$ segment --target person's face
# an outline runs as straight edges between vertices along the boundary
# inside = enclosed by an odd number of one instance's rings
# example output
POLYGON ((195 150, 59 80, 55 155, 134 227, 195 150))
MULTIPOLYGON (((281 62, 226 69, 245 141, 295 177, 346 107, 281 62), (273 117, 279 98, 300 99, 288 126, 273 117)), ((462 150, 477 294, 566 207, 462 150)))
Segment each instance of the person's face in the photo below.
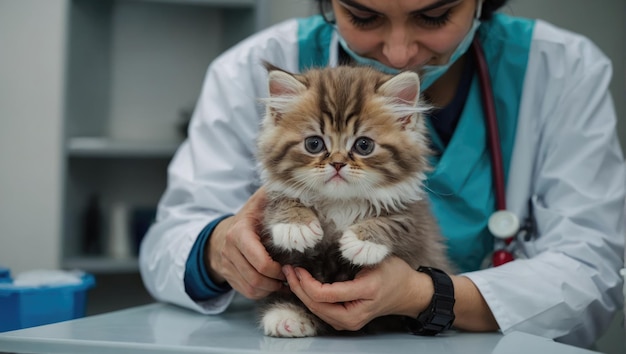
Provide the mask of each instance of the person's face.
POLYGON ((337 28, 351 49, 359 55, 377 60, 386 65, 397 69, 418 71, 423 65, 439 65, 447 63, 451 55, 470 29, 475 15, 477 0, 332 0, 333 10, 335 15, 337 28))

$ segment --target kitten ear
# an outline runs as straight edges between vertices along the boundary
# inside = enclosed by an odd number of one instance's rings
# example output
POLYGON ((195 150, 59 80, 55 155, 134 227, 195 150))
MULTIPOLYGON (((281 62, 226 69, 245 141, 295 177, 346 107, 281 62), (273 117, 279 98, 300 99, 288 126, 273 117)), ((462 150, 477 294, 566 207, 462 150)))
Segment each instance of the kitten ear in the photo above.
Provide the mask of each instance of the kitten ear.
POLYGON ((268 80, 270 97, 265 101, 267 102, 268 116, 273 118, 274 124, 281 120, 284 112, 288 111, 296 100, 295 98, 304 92, 307 88, 304 84, 291 74, 274 67, 269 68, 268 80))
POLYGON ((394 76, 379 87, 378 92, 383 96, 390 98, 391 100, 390 104, 394 112, 399 114, 399 120, 404 128, 410 123, 417 112, 415 109, 418 106, 420 94, 420 83, 419 76, 413 72, 407 71, 394 76))
POLYGON ((393 77, 380 86, 378 90, 383 96, 395 98, 397 99, 398 103, 405 104, 411 106, 416 106, 419 98, 420 90, 420 83, 418 74, 408 71, 407 72, 403 72, 393 77))
POLYGON ((306 90, 306 86, 292 75, 286 72, 279 70, 273 70, 269 72, 269 89, 270 97, 292 96, 296 96, 300 94, 306 90))

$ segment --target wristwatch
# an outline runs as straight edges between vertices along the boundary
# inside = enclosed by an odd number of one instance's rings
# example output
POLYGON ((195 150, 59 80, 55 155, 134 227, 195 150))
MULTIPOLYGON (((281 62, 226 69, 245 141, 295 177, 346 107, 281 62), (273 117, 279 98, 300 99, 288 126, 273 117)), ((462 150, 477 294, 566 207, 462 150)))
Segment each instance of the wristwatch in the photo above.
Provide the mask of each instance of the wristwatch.
POLYGON ((455 318, 453 309, 455 301, 453 283, 449 276, 444 272, 436 268, 420 266, 417 271, 428 274, 432 279, 434 286, 434 293, 431 301, 428 307, 415 318, 409 318, 408 323, 409 329, 415 334, 432 336, 450 328, 455 318))

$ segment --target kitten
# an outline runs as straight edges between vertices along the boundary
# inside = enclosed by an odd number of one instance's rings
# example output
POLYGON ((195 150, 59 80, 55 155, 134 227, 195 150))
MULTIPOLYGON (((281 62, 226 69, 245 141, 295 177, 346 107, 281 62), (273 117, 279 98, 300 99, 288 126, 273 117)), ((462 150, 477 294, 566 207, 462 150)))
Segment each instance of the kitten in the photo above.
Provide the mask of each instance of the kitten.
MULTIPOLYGON (((392 77, 364 67, 341 67, 329 69, 315 69, 301 75, 290 74, 268 64, 270 97, 266 101, 267 109, 258 142, 258 157, 268 197, 263 223, 262 240, 273 259, 280 263, 303 267, 322 283, 352 280, 360 269, 377 264, 390 255, 398 256, 415 269, 420 265, 437 267, 446 271, 451 271, 436 222, 431 214, 422 183, 428 170, 429 145, 422 113, 425 109, 420 102, 419 79, 416 73, 405 72, 392 77)), ((278 337, 307 337, 329 332, 333 329, 314 315, 292 293, 275 293, 266 299, 261 311, 261 324, 266 335, 278 337)), ((388 316, 371 321, 369 326, 398 329, 402 322, 401 316, 388 316)))

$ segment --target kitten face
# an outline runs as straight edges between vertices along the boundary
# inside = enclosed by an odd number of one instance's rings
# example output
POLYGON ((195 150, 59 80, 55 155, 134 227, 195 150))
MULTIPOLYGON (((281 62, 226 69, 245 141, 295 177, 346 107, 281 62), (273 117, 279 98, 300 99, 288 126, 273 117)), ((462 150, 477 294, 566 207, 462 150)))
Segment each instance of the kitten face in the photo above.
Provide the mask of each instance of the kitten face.
POLYGON ((418 199, 427 165, 428 146, 419 101, 419 82, 416 74, 404 73, 393 77, 382 74, 368 68, 342 67, 333 69, 313 70, 303 75, 294 75, 274 69, 269 74, 270 97, 267 101, 268 107, 259 141, 259 159, 263 168, 263 176, 269 189, 275 188, 295 198, 310 199, 321 197, 333 200, 343 200, 353 198, 371 198, 373 202, 393 198, 407 201, 418 199))

